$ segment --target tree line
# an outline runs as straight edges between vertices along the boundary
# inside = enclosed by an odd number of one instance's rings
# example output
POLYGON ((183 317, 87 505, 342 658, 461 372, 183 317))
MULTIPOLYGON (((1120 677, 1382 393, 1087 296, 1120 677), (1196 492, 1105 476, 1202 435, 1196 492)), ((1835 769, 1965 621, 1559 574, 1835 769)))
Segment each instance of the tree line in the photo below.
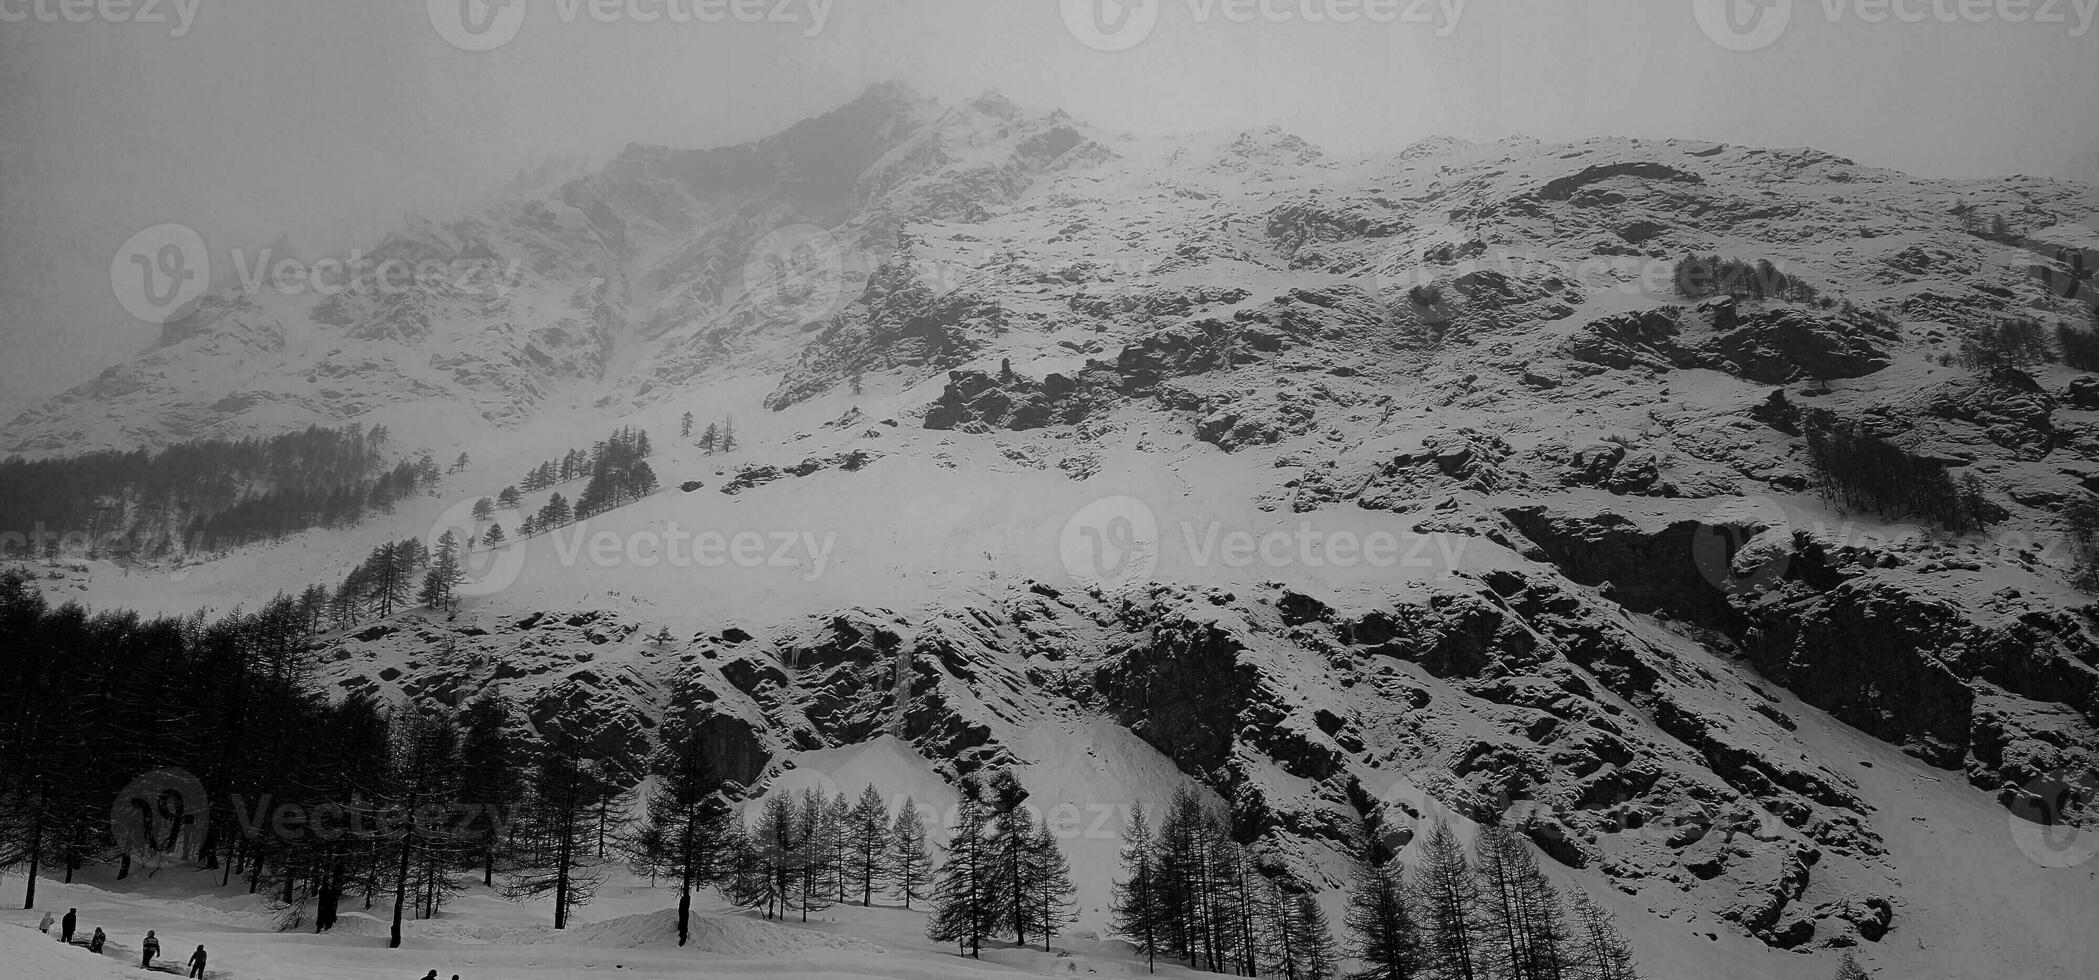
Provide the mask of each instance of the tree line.
MULTIPOLYGON (((386 465, 387 429, 353 425, 338 429, 317 427, 267 438, 190 441, 157 451, 102 451, 65 458, 29 461, 17 454, 0 463, 0 510, 14 526, 3 529, 26 533, 37 527, 87 534, 98 557, 151 559, 172 554, 177 539, 185 537, 201 550, 221 549, 316 528, 354 525, 372 511, 389 511, 398 500, 435 484, 442 475, 428 456, 386 465)), ((25 543, 8 542, 14 557, 28 557, 25 543)), ((46 548, 55 557, 58 542, 47 539, 46 548)))
POLYGON ((1446 822, 1437 821, 1426 832, 1416 865, 1408 869, 1375 839, 1361 848, 1346 896, 1346 948, 1338 948, 1323 908, 1311 893, 1260 867, 1233 835, 1229 820, 1186 789, 1174 795, 1155 834, 1141 808, 1133 812, 1113 899, 1113 929, 1155 968, 1159 958, 1184 959, 1191 969, 1247 976, 1279 976, 1291 980, 1328 980, 1338 974, 1341 951, 1362 964, 1350 980, 1632 980, 1639 975, 1631 950, 1610 914, 1579 892, 1573 897, 1571 922, 1556 888, 1542 871, 1530 846, 1509 829, 1483 824, 1474 838, 1471 858, 1446 822))
POLYGON ((2065 365, 2081 371, 2099 371, 2099 307, 2093 307, 2090 327, 2080 328, 2067 323, 2058 324, 2056 334, 2057 342, 2065 365))
POLYGON ((1849 507, 1877 512, 1895 519, 1913 515, 1929 520, 1951 531, 1964 534, 1987 527, 2000 513, 1988 500, 1979 480, 1971 472, 1954 481, 1941 464, 1910 455, 1899 447, 1869 433, 1858 423, 1837 418, 1828 412, 1816 411, 1807 414, 1803 427, 1809 463, 1824 494, 1849 507))
POLYGON ((1673 269, 1673 277, 1679 293, 1690 299, 1720 296, 1754 300, 1773 299, 1809 303, 1817 301, 1820 294, 1812 285, 1783 271, 1767 258, 1751 262, 1730 257, 1690 254, 1678 260, 1673 269))
POLYGON ((492 879, 499 859, 530 860, 537 837, 532 791, 518 776, 535 749, 518 737, 510 708, 489 697, 457 707, 388 705, 361 693, 333 701, 309 682, 311 623, 296 599, 281 595, 254 612, 144 619, 131 612, 90 613, 74 603, 52 608, 20 575, 0 574, 0 779, 0 868, 26 870, 24 907, 35 907, 38 876, 56 870, 68 880, 89 864, 113 864, 120 879, 135 873, 135 849, 116 837, 111 808, 137 774, 176 769, 194 773, 209 792, 200 837, 182 840, 179 857, 274 899, 282 926, 329 930, 343 904, 361 894, 364 909, 390 904, 397 944, 403 916, 433 916, 458 889, 460 873, 479 864, 492 879))
MULTIPOLYGON (((496 507, 515 508, 520 500, 519 489, 531 493, 577 479, 588 480, 573 503, 559 492, 553 493, 539 510, 522 518, 514 533, 518 538, 544 533, 637 500, 658 490, 658 479, 647 459, 653 452, 647 431, 624 426, 586 451, 571 450, 558 460, 544 461, 528 473, 520 485, 505 487, 497 498, 478 501, 474 513, 476 520, 490 520, 496 507)), ((500 545, 510 536, 493 523, 480 536, 480 543, 488 548, 500 545)))

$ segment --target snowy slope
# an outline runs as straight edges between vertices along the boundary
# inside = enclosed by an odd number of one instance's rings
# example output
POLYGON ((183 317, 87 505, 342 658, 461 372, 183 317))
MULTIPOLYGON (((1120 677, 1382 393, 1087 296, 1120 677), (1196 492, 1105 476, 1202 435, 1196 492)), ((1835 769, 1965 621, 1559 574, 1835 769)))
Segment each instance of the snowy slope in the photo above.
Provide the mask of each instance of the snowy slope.
MULTIPOLYGON (((1131 137, 990 96, 946 107, 888 87, 758 145, 700 152, 640 147, 560 190, 498 199, 462 222, 403 230, 390 249, 521 262, 497 294, 438 290, 385 304, 231 295, 171 330, 169 344, 9 424, 0 444, 36 455, 349 420, 390 423, 397 443, 475 459, 433 496, 356 526, 153 567, 72 559, 40 572, 52 596, 158 613, 252 605, 279 589, 336 581, 376 543, 433 533, 442 516, 622 424, 651 432, 662 493, 488 556, 502 582, 449 618, 418 610, 325 636, 315 653, 331 687, 447 702, 499 688, 543 721, 593 726, 607 758, 635 760, 680 682, 707 688, 725 762, 769 791, 877 786, 927 804, 963 773, 1012 766, 1044 808, 1071 807, 1084 928, 1098 928, 1122 810, 1189 784, 1275 811, 1260 853, 1334 903, 1348 845, 1367 829, 1404 835, 1428 812, 1528 822, 1561 877, 1617 909, 1655 976, 1820 977, 1843 947, 1898 976, 2083 975, 2079 942, 2099 901, 2092 864, 2049 869, 2019 850, 2007 811, 2039 777, 2089 768, 2099 739, 2099 646, 2091 600, 2068 587, 2060 508, 2099 483, 2091 379, 2054 363, 1990 376, 1955 361, 1962 331, 2003 316, 2082 317, 2037 271, 2099 215, 2099 191, 2065 181, 1926 181, 1809 151, 1606 138, 1568 145, 1429 141, 1394 156, 1340 160, 1278 131, 1131 137), (1798 427, 1808 409, 1829 411, 1977 477, 2004 519, 1978 536, 1841 510, 1811 488, 1798 427), (1670 268, 1687 251, 1772 261, 1834 302, 1708 303, 1681 296, 1670 268), (1086 537, 1142 512, 1148 573, 1092 589, 1086 537), (661 558, 668 537, 708 533, 766 540, 764 559, 679 564, 661 558), (736 421, 740 448, 710 455, 674 435, 682 414, 736 421), (2034 230, 2023 243, 1973 235, 1957 205, 2034 230), (1340 562, 1336 542, 1398 541, 1391 563, 1340 562), (1228 561, 1223 541, 1280 542, 1228 561)), ((661 897, 638 892, 586 914, 602 944, 659 955, 661 897)), ((975 970, 910 950, 902 917, 876 913, 838 928, 908 959, 896 976, 975 970)), ((824 948, 818 969, 858 972, 850 948, 824 948)), ((581 969, 591 946, 569 942, 545 962, 581 969)), ((1109 973, 1128 964, 1091 948, 1078 956, 1109 973)))

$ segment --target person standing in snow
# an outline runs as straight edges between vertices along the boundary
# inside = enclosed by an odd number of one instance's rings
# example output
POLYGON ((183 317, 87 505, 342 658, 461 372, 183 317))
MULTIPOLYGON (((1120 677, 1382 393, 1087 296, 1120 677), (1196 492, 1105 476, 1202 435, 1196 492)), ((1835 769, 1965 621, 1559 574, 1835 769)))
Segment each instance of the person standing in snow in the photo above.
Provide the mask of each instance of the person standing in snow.
POLYGON ((71 943, 77 926, 77 909, 70 908, 61 921, 61 942, 71 943))
POLYGON ((102 953, 106 940, 106 935, 101 928, 97 927, 89 940, 87 948, 92 953, 98 954, 102 953))
POLYGON ((153 931, 149 930, 142 944, 142 952, 141 969, 150 969, 153 959, 159 954, 160 948, 156 935, 153 931))
POLYGON ((200 943, 196 948, 189 961, 191 969, 188 975, 191 978, 201 978, 205 976, 207 954, 205 949, 200 943))
POLYGON ((55 920, 51 913, 47 911, 43 916, 38 927, 41 932, 48 935, 55 920))

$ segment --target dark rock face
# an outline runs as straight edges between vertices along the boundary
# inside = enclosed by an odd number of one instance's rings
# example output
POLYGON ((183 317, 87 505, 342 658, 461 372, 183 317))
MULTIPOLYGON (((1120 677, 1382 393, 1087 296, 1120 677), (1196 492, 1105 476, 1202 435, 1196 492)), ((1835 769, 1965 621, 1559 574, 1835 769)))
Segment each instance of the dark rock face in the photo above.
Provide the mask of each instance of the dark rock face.
POLYGON ((1096 683, 1107 702, 1126 726, 1188 771, 1219 772, 1234 751, 1238 729, 1237 718, 1255 681, 1251 669, 1241 669, 1236 638, 1210 624, 1184 622, 1164 625, 1147 644, 1130 648, 1125 655, 1096 674, 1096 683))
POLYGON ((1122 349, 1114 366, 1128 389, 1134 393, 1150 392, 1166 379, 1219 369, 1230 364, 1231 348, 1229 341, 1231 326, 1220 320, 1206 319, 1153 332, 1122 349))
POLYGON ((1716 366, 1739 376, 1767 384, 1860 377, 1886 368, 1891 362, 1892 331, 1860 318, 1846 319, 1803 309, 1777 309, 1741 316, 1733 328, 1724 331, 1703 349, 1716 366))
POLYGON ((1675 309, 1661 308, 1644 312, 1617 314, 1592 321, 1567 339, 1564 350, 1567 356, 1576 360, 1617 369, 1640 367, 1663 370, 1673 367, 1683 355, 1676 341, 1682 330, 1680 315, 1675 309))
POLYGON ((1101 372, 1087 371, 1076 379, 1053 373, 1039 382, 1005 372, 1000 377, 977 371, 954 371, 940 398, 927 409, 922 425, 929 430, 955 430, 978 424, 988 429, 1022 431, 1052 425, 1072 425, 1084 420, 1100 399, 1101 372))
POLYGON ((1764 384, 1859 377, 1882 370, 1891 363, 1890 350, 1895 338, 1889 328, 1863 317, 1848 318, 1800 308, 1777 308, 1742 315, 1730 301, 1717 301, 1698 308, 1713 322, 1716 333, 1696 338, 1686 335, 1682 312, 1672 306, 1599 318, 1568 338, 1563 349, 1569 358, 1609 368, 1664 370, 1689 367, 1713 368, 1764 384))
POLYGON ((1647 180, 1689 184, 1703 184, 1705 179, 1699 175, 1655 162, 1626 162, 1622 163, 1591 166, 1576 174, 1549 181, 1538 192, 1538 197, 1547 201, 1564 201, 1572 199, 1578 191, 1595 183, 1617 177, 1629 177, 1647 180))
POLYGON ((1947 636, 1964 628, 1961 618, 1951 607, 1921 599, 1891 583, 1853 580, 1830 591, 1793 596, 1791 603, 1780 595, 1758 604, 1756 625, 1745 633, 1745 651, 1763 673, 1863 730, 1914 750, 1921 758, 1945 768, 1960 768, 1969 737, 1973 696, 1966 683, 1934 654, 1947 636))
POLYGON ((2020 459, 2035 460, 2046 457, 2058 442, 2052 416, 2057 403, 2029 374, 2014 370, 2004 370, 1951 387, 1933 397, 1925 410, 1934 417, 1972 424, 1992 444, 2012 451, 2020 459))
POLYGON ((1612 599, 1629 609, 1664 613, 1732 636, 1757 670, 1810 703, 1939 767, 1965 772, 1970 782, 2011 799, 2029 782, 2059 768, 2087 766, 2099 751, 2099 638, 2092 615, 2002 599, 2025 611, 1996 626, 1960 591, 1949 594, 1926 575, 1887 565, 1893 557, 1854 547, 1829 548, 1800 533, 1787 545, 1765 548, 1745 568, 1740 547, 1766 530, 1761 526, 1673 523, 1650 528, 1609 512, 1579 516, 1528 505, 1503 511, 1511 523, 1571 580, 1609 586, 1612 599))
POLYGON ((1419 449, 1397 453, 1378 467, 1368 484, 1360 489, 1357 502, 1370 509, 1406 509, 1419 503, 1423 497, 1458 489, 1489 493, 1513 487, 1516 478, 1504 467, 1512 452, 1507 442, 1494 434, 1466 429, 1424 437, 1419 449))
POLYGON ((2085 411, 2099 411, 2099 377, 2085 375, 2072 380, 2065 388, 2059 397, 2063 404, 2072 408, 2085 411))
POLYGON ((852 450, 824 457, 807 457, 797 463, 785 467, 766 464, 754 465, 745 468, 721 485, 720 492, 733 495, 788 477, 806 477, 828 469, 837 469, 849 472, 856 471, 883 457, 884 453, 867 450, 852 450))

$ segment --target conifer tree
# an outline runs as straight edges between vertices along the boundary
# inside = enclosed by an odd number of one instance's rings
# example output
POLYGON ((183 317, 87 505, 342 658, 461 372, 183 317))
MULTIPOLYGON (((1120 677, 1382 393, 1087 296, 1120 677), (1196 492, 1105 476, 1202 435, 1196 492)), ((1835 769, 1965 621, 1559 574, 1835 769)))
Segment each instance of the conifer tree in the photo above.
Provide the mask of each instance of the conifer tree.
POLYGON ((767 919, 783 918, 792 910, 798 890, 801 856, 803 850, 794 798, 784 792, 774 792, 764 798, 757 821, 747 834, 742 835, 729 890, 729 898, 739 906, 759 912, 767 919))
POLYGON ((917 806, 907 796, 890 827, 888 852, 886 864, 890 890, 903 901, 904 908, 910 909, 912 901, 929 897, 928 889, 932 882, 931 858, 928 849, 928 834, 917 806))
POLYGON ((863 907, 869 906, 877 883, 883 878, 889 865, 890 824, 881 793, 870 783, 848 814, 845 823, 850 856, 847 879, 852 889, 857 891, 863 907))
POLYGON ((726 862, 723 852, 724 826, 732 813, 722 797, 726 787, 708 760, 709 746, 700 728, 688 717, 668 726, 650 766, 658 784, 647 802, 645 828, 640 839, 647 842, 635 861, 642 871, 677 878, 679 890, 678 915, 679 946, 689 942, 692 891, 719 878, 726 862))
POLYGON ((825 828, 823 860, 826 864, 825 875, 828 882, 835 890, 836 903, 849 903, 855 879, 852 872, 852 853, 853 826, 851 819, 852 804, 842 791, 832 797, 827 807, 825 828))
POLYGON ((467 706, 461 717, 462 735, 461 744, 462 800, 479 808, 471 824, 476 852, 482 861, 484 885, 492 887, 501 831, 522 795, 520 751, 508 729, 511 709, 497 694, 485 693, 467 706))
POLYGON ((1871 974, 1859 965, 1851 952, 1846 950, 1842 955, 1838 968, 1834 976, 1836 980, 1871 980, 1871 974))
POLYGON ((1485 933, 1493 939, 1484 946, 1486 960, 1504 976, 1554 978, 1564 974, 1569 954, 1569 938, 1556 889, 1542 873, 1528 844, 1518 834, 1501 826, 1483 825, 1477 830, 1473 846, 1485 933))
POLYGON ((1357 858, 1344 923, 1351 936, 1350 954, 1363 962, 1364 968, 1351 976, 1351 980, 1412 980, 1426 975, 1427 957, 1415 917, 1415 899, 1405 879, 1403 868, 1396 860, 1380 863, 1373 855, 1379 848, 1372 844, 1357 858))
POLYGON ((1420 870, 1420 889, 1424 911, 1423 919, 1430 961, 1441 976, 1456 980, 1482 980, 1486 976, 1479 951, 1482 938, 1477 884, 1463 846, 1446 820, 1436 819, 1423 843, 1420 870))
MULTIPOLYGON (((404 813, 415 814, 425 806, 442 805, 456 790, 458 731, 448 718, 426 718, 411 710, 404 712, 393 803, 404 813)), ((425 886, 433 893, 423 906, 431 913, 440 903, 439 893, 457 890, 448 871, 452 855, 467 842, 458 838, 447 822, 410 818, 394 827, 392 839, 381 844, 394 852, 394 899, 389 948, 401 946, 404 915, 409 901, 413 873, 420 870, 429 876, 425 886)), ((333 921, 332 901, 324 898, 321 919, 333 921)))
POLYGON ((990 845, 994 854, 994 872, 998 894, 996 899, 1018 944, 1025 946, 1031 925, 1027 912, 1028 860, 1033 839, 1031 818, 1024 805, 1029 793, 1010 770, 1001 770, 983 785, 983 801, 990 813, 990 845))
POLYGON ((518 901, 545 896, 553 898, 554 928, 565 929, 571 911, 592 901, 603 874, 591 863, 596 826, 591 809, 603 794, 603 782, 581 758, 573 735, 555 735, 540 749, 531 774, 528 802, 519 822, 537 857, 514 874, 504 890, 505 897, 518 901))
POLYGON ((1111 929, 1124 940, 1131 943, 1146 960, 1148 973, 1156 973, 1156 958, 1162 947, 1162 912, 1157 903, 1159 892, 1156 863, 1155 844, 1142 804, 1133 804, 1121 851, 1122 878, 1114 883, 1111 901, 1111 929))
POLYGON ((571 515, 569 502, 560 492, 551 494, 539 513, 539 525, 543 532, 570 523, 571 515))
POLYGON ((1338 972, 1339 959, 1336 942, 1323 906, 1310 893, 1295 896, 1295 924, 1301 936, 1305 980, 1331 980, 1338 972))
POLYGON ((832 903, 830 896, 835 893, 835 824, 831 802, 817 787, 809 787, 802 793, 797 814, 797 847, 794 854, 798 906, 802 922, 807 922, 809 912, 829 908, 832 903))
POLYGON ((1571 902, 1576 923, 1578 951, 1575 960, 1578 965, 1577 975, 1584 980, 1638 980, 1639 974, 1630 945, 1617 927, 1614 917, 1585 894, 1577 891, 1571 902))
POLYGON ((506 537, 500 524, 491 524, 484 536, 484 545, 491 549, 501 546, 505 542, 506 537))
POLYGON ((513 509, 518 506, 521 499, 521 493, 515 485, 506 486, 500 491, 496 501, 497 505, 506 509, 513 509))
POLYGON ((1261 882, 1261 972, 1289 980, 1301 980, 1306 969, 1306 953, 1303 949, 1303 936, 1297 920, 1297 899, 1270 878, 1261 882))
POLYGON ((447 529, 440 537, 425 575, 418 601, 433 609, 451 610, 456 604, 457 598, 454 590, 462 579, 458 542, 454 531, 447 529))
POLYGON ((1073 899, 1076 889, 1070 875, 1069 863, 1047 821, 1039 820, 1030 837, 1025 853, 1023 886, 1020 891, 1027 923, 1043 939, 1043 952, 1049 952, 1052 939, 1063 926, 1073 921, 1073 899))
POLYGON ((492 519, 496 503, 493 498, 485 496, 477 499, 472 507, 471 515, 475 521, 487 521, 492 519))
POLYGON ((694 422, 694 416, 689 410, 681 415, 680 426, 680 434, 681 438, 690 437, 694 422))
POLYGON ((973 780, 964 780, 958 804, 956 822, 933 891, 934 910, 927 927, 928 939, 956 943, 960 954, 980 959, 982 945, 1003 917, 995 844, 991 839, 991 816, 978 796, 979 788, 973 780))

